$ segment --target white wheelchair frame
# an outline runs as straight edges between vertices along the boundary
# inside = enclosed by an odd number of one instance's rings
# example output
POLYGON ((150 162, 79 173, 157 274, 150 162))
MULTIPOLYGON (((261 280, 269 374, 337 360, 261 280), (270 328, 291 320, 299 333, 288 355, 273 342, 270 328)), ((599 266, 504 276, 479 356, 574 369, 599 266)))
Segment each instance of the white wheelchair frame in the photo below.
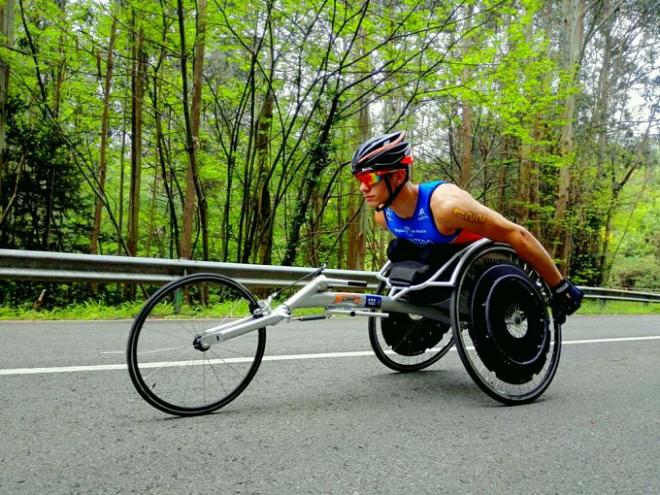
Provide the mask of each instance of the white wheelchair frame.
MULTIPOLYGON (((494 243, 486 238, 469 245, 455 254, 435 272, 432 276, 422 283, 404 287, 393 285, 386 275, 392 264, 389 260, 378 273, 376 277, 390 287, 390 295, 380 295, 350 292, 336 292, 327 290, 337 287, 354 286, 366 286, 366 283, 327 277, 321 273, 284 302, 274 308, 272 296, 260 301, 258 309, 254 311, 252 316, 210 328, 196 338, 200 348, 204 349, 263 327, 276 325, 284 320, 292 320, 295 308, 325 308, 328 314, 344 314, 352 316, 360 316, 386 318, 390 312, 413 314, 451 324, 449 314, 441 308, 425 305, 418 305, 401 299, 412 292, 434 287, 441 288, 455 288, 461 271, 472 254, 485 246, 494 243), (456 266, 448 281, 437 280, 458 260, 456 266)), ((298 317, 303 321, 317 318, 298 317)))
MULTIPOLYGON (((469 375, 486 394, 505 404, 524 404, 536 399, 547 389, 555 374, 560 356, 561 328, 549 311, 550 290, 539 275, 515 254, 510 246, 482 238, 453 254, 426 280, 419 284, 403 286, 392 282, 388 274, 394 263, 388 261, 376 275, 387 294, 333 291, 339 287, 367 287, 367 282, 327 277, 320 268, 311 280, 283 302, 274 307, 276 293, 258 301, 239 283, 218 275, 193 274, 167 285, 152 296, 138 316, 131 330, 127 352, 131 378, 138 391, 151 405, 170 413, 180 415, 204 414, 223 406, 241 393, 253 377, 262 359, 265 342, 264 328, 274 326, 283 321, 324 319, 333 314, 369 317, 369 338, 377 357, 388 367, 401 372, 418 371, 436 362, 454 345, 469 375), (137 346, 142 326, 153 307, 168 290, 174 290, 200 278, 220 280, 250 296, 250 315, 192 333, 192 349, 205 353, 213 347, 251 332, 258 332, 260 344, 255 361, 246 377, 235 390, 224 399, 208 406, 189 408, 175 406, 159 399, 157 391, 151 392, 141 375, 137 346), (513 278, 525 279, 523 298, 532 297, 532 313, 536 319, 536 333, 529 334, 534 349, 538 348, 535 367, 509 381, 490 368, 479 354, 474 338, 481 339, 486 330, 472 324, 471 307, 473 284, 481 269, 513 264, 513 278), (422 360, 411 364, 396 360, 411 357, 402 350, 399 354, 393 345, 376 340, 377 320, 381 320, 381 332, 392 313, 404 318, 404 328, 410 321, 410 326, 420 325, 428 339, 413 340, 413 353, 425 354, 422 360), (434 288, 446 290, 447 297, 432 303, 415 302, 416 292, 434 288), (324 308, 324 314, 295 316, 293 311, 300 308, 324 308), (543 345, 533 339, 540 335, 543 345), (429 332, 439 338, 428 337, 429 332)), ((523 338, 528 325, 524 310, 516 308, 520 301, 507 301, 502 304, 505 315, 503 321, 506 338, 523 338), (516 328, 510 328, 508 312, 510 307, 515 308, 516 328)), ((187 363, 175 363, 170 366, 183 366, 187 363)), ((502 357, 508 364, 509 354, 502 357)))

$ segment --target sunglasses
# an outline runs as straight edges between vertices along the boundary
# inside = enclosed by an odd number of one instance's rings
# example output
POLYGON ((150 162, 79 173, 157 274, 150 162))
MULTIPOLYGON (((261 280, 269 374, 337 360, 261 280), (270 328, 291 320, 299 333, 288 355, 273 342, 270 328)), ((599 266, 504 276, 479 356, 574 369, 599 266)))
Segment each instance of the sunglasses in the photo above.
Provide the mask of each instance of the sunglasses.
POLYGON ((371 187, 381 181, 382 181, 384 176, 389 174, 387 173, 366 172, 360 173, 354 176, 363 184, 368 187, 371 187))

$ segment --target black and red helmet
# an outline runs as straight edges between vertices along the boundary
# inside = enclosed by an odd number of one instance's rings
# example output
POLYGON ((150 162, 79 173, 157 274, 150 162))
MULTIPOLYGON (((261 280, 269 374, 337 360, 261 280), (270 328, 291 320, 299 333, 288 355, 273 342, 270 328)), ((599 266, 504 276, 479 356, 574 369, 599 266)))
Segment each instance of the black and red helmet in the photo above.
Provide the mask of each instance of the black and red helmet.
POLYGON ((354 154, 351 162, 353 175, 368 172, 380 172, 391 170, 407 169, 413 161, 411 144, 405 140, 405 132, 402 131, 389 134, 377 136, 372 138, 360 145, 354 154))

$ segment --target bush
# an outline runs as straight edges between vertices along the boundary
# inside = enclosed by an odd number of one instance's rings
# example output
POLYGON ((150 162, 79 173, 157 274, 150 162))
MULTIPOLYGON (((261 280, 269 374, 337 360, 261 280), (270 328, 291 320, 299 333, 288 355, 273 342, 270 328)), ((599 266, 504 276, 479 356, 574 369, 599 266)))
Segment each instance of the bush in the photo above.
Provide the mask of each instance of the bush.
POLYGON ((660 263, 655 255, 651 254, 643 256, 634 256, 619 259, 612 268, 609 282, 609 286, 627 289, 645 289, 653 291, 660 291, 660 263))

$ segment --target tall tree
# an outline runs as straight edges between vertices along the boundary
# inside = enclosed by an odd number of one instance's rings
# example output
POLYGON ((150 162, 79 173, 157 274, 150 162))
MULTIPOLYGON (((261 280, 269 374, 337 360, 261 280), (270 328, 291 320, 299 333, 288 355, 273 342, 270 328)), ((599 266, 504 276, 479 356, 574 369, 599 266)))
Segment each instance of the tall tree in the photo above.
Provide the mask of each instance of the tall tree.
MULTIPOLYGON (((461 116, 459 139, 459 143, 460 157, 459 162, 460 172, 458 185, 464 188, 469 188, 472 176, 473 158, 472 150, 473 146, 473 113, 471 99, 464 96, 459 103, 461 116)), ((467 3, 464 7, 464 21, 463 32, 469 32, 472 26, 474 7, 474 3, 467 3)), ((468 86, 471 78, 471 73, 469 65, 465 63, 461 75, 461 84, 468 86)), ((470 52, 471 38, 468 36, 464 42, 464 55, 470 52)))
POLYGON ((144 27, 135 10, 132 14, 131 28, 133 33, 132 58, 132 96, 131 100, 132 106, 131 131, 131 166, 129 204, 128 233, 127 247, 129 256, 136 256, 138 251, 138 232, 139 228, 141 179, 142 173, 142 149, 144 85, 145 79, 144 27))
MULTIPOLYGON (((359 182, 351 179, 348 202, 348 223, 349 221, 347 240, 348 244, 346 265, 348 269, 360 270, 364 269, 364 265, 366 250, 366 235, 369 223, 367 210, 363 205, 363 201, 359 189, 359 182)), ((366 103, 360 107, 357 116, 357 127, 355 147, 371 137, 371 119, 369 111, 370 105, 366 103)), ((366 50, 366 37, 365 28, 361 26, 357 49, 360 56, 364 55, 366 50)), ((361 72, 367 73, 371 71, 370 61, 366 57, 359 65, 361 72)))
POLYGON ((181 251, 181 256, 189 259, 192 255, 192 240, 194 207, 197 202, 203 241, 203 259, 208 259, 207 203, 199 174, 199 166, 198 161, 202 82, 206 26, 206 0, 197 0, 197 32, 193 70, 193 86, 192 107, 188 103, 189 99, 188 68, 185 29, 185 14, 182 0, 177 0, 177 10, 180 38, 180 59, 182 86, 182 100, 185 125, 186 145, 188 160, 183 216, 183 227, 181 251))
MULTIPOLYGON (((6 113, 6 107, 8 96, 10 69, 8 60, 0 57, 0 188, 2 188, 2 177, 4 161, 3 155, 5 148, 5 128, 7 116, 6 113)), ((14 5, 14 0, 5 0, 0 7, 0 34, 4 43, 9 47, 12 47, 13 43, 14 5)))
POLYGON ((559 152, 562 159, 562 164, 559 172, 557 198, 555 205, 555 228, 551 255, 561 259, 560 268, 563 274, 567 273, 570 261, 570 233, 567 223, 567 211, 570 198, 571 172, 574 156, 574 126, 577 92, 570 89, 576 84, 584 42, 584 25, 585 7, 584 0, 562 0, 563 35, 560 46, 561 56, 561 66, 564 72, 564 85, 566 96, 563 106, 562 117, 562 124, 559 142, 559 152))
MULTIPOLYGON (((351 179, 350 188, 348 215, 349 226, 348 229, 348 244, 346 265, 348 269, 356 270, 360 270, 364 269, 364 265, 366 250, 366 235, 368 227, 368 212, 364 205, 359 189, 359 182, 351 179)), ((356 146, 368 139, 371 133, 371 122, 368 106, 364 106, 358 113, 357 141, 356 146)))
MULTIPOLYGON (((105 194, 105 186, 107 171, 107 152, 110 129, 109 117, 110 113, 110 100, 113 70, 113 60, 115 43, 117 31, 117 9, 112 17, 106 60, 106 69, 103 84, 103 98, 101 118, 101 124, 99 154, 98 177, 97 182, 101 194, 105 194)), ((100 195, 96 201, 90 244, 90 253, 96 254, 98 247, 98 241, 101 228, 102 213, 104 205, 100 195)), ((119 1, 114 4, 119 6, 119 1)))

